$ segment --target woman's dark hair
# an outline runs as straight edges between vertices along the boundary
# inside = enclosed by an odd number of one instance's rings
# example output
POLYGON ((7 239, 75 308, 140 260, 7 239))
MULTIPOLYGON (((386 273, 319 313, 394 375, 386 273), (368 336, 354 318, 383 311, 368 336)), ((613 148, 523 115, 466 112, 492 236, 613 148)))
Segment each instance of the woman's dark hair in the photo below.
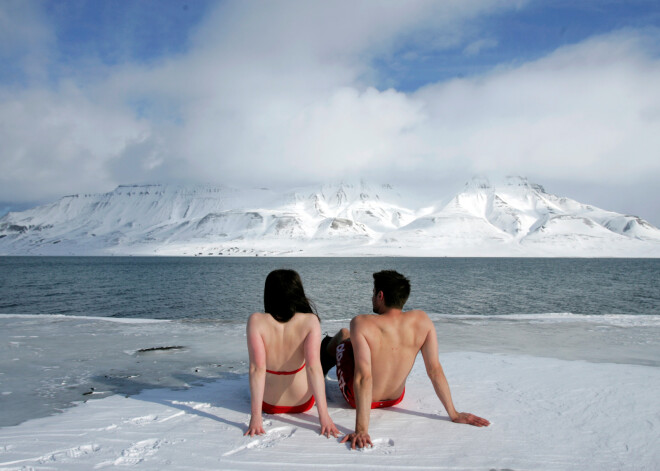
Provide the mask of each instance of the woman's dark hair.
POLYGON ((279 322, 288 322, 296 312, 307 313, 314 313, 318 317, 312 304, 308 299, 305 294, 300 276, 296 271, 288 269, 279 269, 271 272, 266 278, 264 292, 264 304, 265 312, 270 314, 279 322))

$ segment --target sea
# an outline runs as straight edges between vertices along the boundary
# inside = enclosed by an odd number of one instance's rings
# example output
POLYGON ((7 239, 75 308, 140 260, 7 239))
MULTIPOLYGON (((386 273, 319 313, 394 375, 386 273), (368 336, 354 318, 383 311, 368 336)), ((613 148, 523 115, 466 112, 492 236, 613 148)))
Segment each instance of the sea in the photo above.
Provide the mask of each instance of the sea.
POLYGON ((286 267, 298 271, 328 335, 348 325, 353 315, 371 313, 372 272, 393 268, 410 278, 412 289, 406 308, 425 310, 435 323, 441 354, 456 351, 484 352, 499 355, 526 355, 578 361, 640 365, 660 367, 660 259, 526 258, 402 258, 136 257, 0 257, 0 428, 56 413, 77 403, 116 394, 131 395, 148 388, 186 388, 221 379, 230 380, 246 375, 245 321, 252 312, 263 310, 263 284, 269 271, 286 267))

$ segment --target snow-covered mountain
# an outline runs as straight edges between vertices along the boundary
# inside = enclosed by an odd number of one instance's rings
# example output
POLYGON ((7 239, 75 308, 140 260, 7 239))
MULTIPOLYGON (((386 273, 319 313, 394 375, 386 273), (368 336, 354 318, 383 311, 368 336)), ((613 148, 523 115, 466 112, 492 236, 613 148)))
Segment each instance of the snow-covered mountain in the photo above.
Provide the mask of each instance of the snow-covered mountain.
POLYGON ((548 193, 540 186, 520 177, 510 177, 495 186, 485 179, 472 179, 456 196, 426 201, 402 194, 390 185, 374 185, 363 182, 300 188, 293 191, 278 192, 267 189, 241 189, 213 186, 139 185, 121 186, 109 193, 66 196, 56 202, 18 213, 9 213, 0 219, 0 254, 91 255, 303 255, 316 256, 349 255, 462 256, 607 256, 660 257, 660 230, 638 217, 611 212, 548 193))

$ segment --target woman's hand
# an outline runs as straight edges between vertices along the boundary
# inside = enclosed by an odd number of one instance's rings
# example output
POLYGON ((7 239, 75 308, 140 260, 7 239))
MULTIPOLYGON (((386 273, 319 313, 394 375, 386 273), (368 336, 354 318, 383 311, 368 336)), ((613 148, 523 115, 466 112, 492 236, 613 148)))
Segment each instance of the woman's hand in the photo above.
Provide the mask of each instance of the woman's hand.
POLYGON ((325 435, 329 439, 331 435, 337 439, 339 432, 337 428, 329 416, 319 421, 321 424, 321 435, 325 435))
POLYGON ((265 430, 263 429, 263 425, 261 417, 252 416, 250 422, 248 429, 244 434, 244 436, 249 435, 251 437, 255 435, 260 435, 265 434, 265 430))

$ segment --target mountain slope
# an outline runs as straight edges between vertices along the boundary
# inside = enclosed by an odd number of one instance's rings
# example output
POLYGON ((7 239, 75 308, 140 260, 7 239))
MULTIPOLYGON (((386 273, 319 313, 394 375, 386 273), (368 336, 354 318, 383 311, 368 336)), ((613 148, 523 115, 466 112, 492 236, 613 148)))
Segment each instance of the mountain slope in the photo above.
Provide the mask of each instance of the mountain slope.
POLYGON ((312 255, 505 256, 619 256, 660 257, 660 230, 638 217, 618 214, 548 193, 540 186, 520 177, 511 177, 496 186, 484 179, 475 179, 467 183, 462 191, 450 198, 433 202, 407 199, 390 185, 373 185, 363 182, 311 187, 282 192, 265 189, 240 189, 211 186, 141 185, 121 186, 109 193, 94 195, 70 195, 53 203, 18 213, 9 213, 0 219, 0 254, 162 255, 312 255))

